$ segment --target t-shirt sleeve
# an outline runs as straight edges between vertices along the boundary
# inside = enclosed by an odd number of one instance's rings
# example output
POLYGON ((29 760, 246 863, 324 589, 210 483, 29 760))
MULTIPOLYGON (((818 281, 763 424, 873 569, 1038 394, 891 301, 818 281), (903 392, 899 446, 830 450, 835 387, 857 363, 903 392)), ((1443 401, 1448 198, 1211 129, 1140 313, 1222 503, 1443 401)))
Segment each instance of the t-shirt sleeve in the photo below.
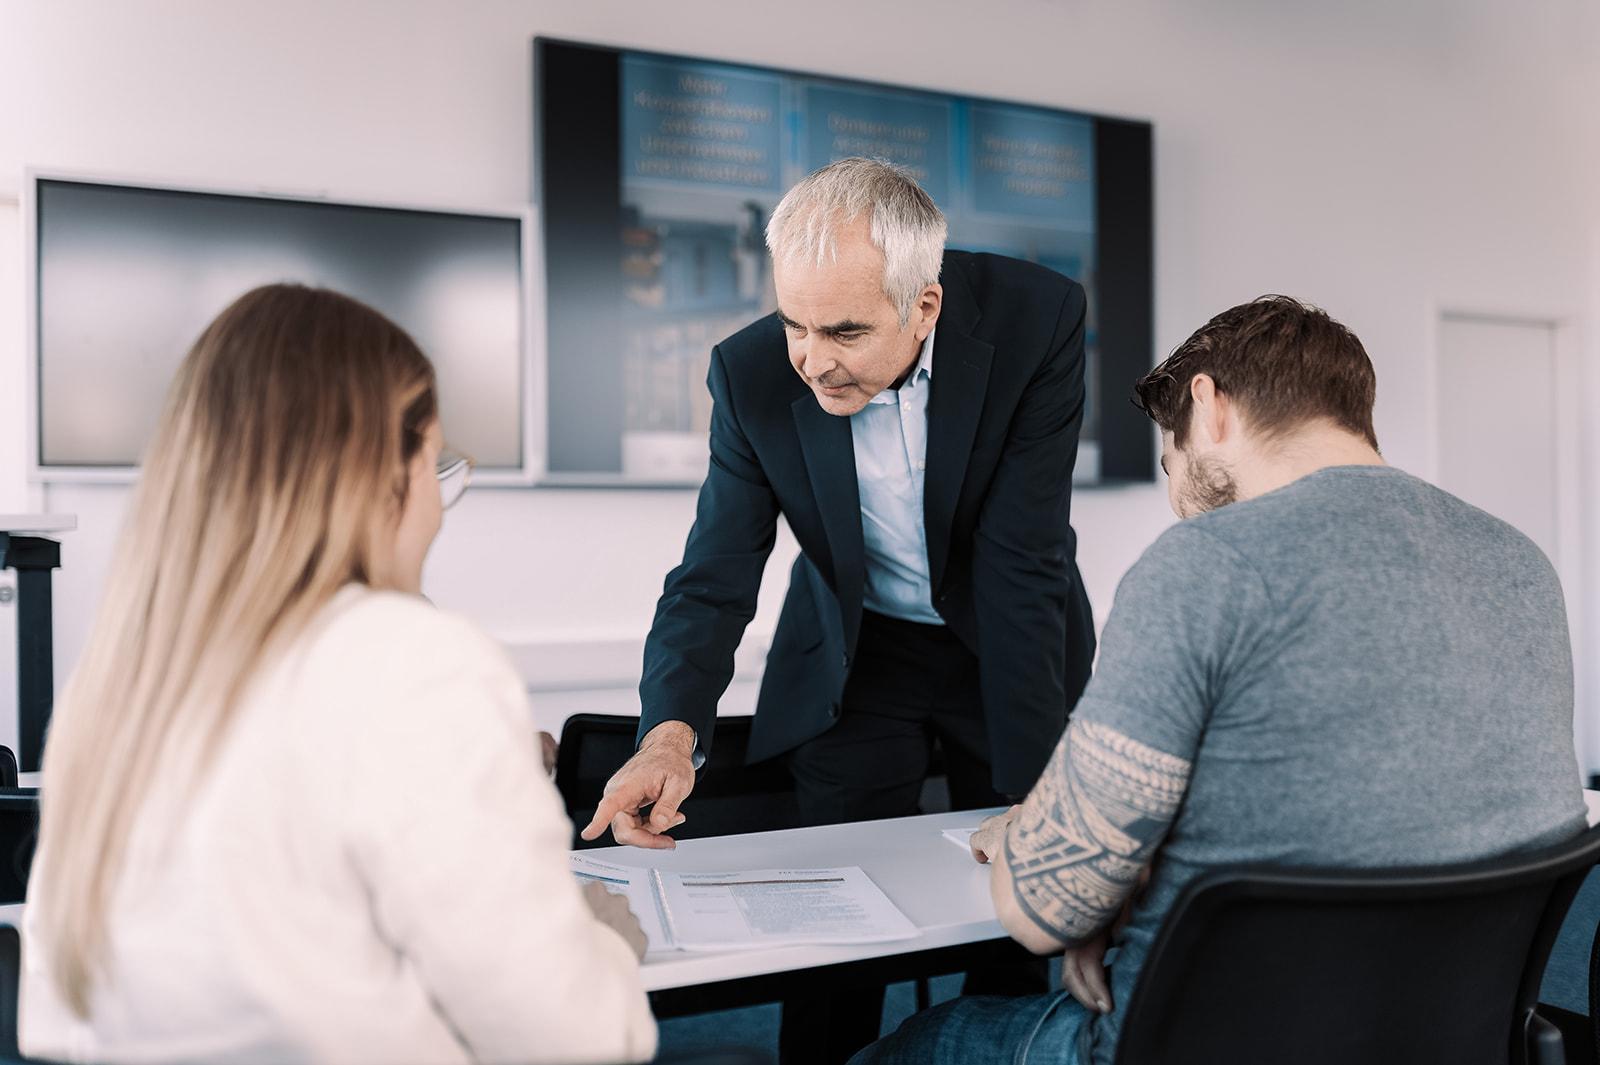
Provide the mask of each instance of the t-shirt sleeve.
POLYGON ((1073 714, 1074 722, 1103 725, 1152 748, 1192 762, 1212 712, 1228 685, 1243 678, 1272 623, 1272 604, 1262 576, 1236 548, 1190 521, 1172 527, 1153 544, 1121 581, 1102 638, 1096 670, 1073 714))

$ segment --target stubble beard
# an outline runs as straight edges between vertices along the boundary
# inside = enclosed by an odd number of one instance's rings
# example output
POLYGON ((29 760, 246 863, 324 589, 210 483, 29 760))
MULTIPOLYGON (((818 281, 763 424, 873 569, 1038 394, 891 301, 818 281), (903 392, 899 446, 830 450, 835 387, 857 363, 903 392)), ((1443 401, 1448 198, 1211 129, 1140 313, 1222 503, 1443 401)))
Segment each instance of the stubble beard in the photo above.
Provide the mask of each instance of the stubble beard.
POLYGON ((1195 457, 1187 460, 1187 479, 1181 498, 1190 517, 1209 512, 1238 501, 1238 484, 1226 466, 1214 459, 1203 457, 1195 457))

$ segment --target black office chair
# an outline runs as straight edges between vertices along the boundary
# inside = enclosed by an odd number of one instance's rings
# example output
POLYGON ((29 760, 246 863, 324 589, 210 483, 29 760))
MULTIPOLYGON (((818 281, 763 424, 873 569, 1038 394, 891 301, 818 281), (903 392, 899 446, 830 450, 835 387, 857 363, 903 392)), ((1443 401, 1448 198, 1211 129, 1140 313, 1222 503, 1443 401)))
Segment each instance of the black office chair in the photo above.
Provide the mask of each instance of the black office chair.
MULTIPOLYGON (((752 718, 745 717, 719 718, 711 751, 684 812, 689 820, 671 834, 679 840, 795 827, 799 820, 792 777, 781 758, 746 765, 746 754, 752 718)), ((555 780, 576 830, 587 824, 598 806, 606 781, 634 753, 638 717, 581 714, 570 717, 562 728, 555 780)), ((612 844, 609 832, 593 843, 580 840, 575 833, 573 846, 578 849, 612 844)))
POLYGON ((39 813, 37 788, 0 787, 0 903, 19 903, 25 900, 27 884, 37 840, 39 813))
POLYGON ((1538 1005, 1540 1014, 1546 1017, 1560 1030, 1564 1043, 1566 1058, 1565 1065, 1597 1065, 1600 1061, 1600 926, 1597 926, 1591 944, 1588 967, 1588 1009, 1587 1016, 1542 1002, 1538 1005))
MULTIPOLYGON (((1597 1065, 1600 1061, 1600 927, 1597 927, 1591 945, 1588 968, 1588 998, 1587 1013, 1578 1013, 1541 1001, 1538 1006, 1538 1012, 1556 1026, 1562 1036, 1565 1058, 1564 1065, 1597 1065)), ((1569 910, 1567 920, 1571 922, 1575 911, 1569 910)))
POLYGON ((1277 1062, 1312 1065, 1563 1065, 1561 1034, 1535 1009, 1542 972, 1560 924, 1584 876, 1600 857, 1600 829, 1592 829, 1569 843, 1544 850, 1461 866, 1397 870, 1294 871, 1260 868, 1220 871, 1200 877, 1181 895, 1156 938, 1122 1023, 1117 1065, 1270 1065, 1277 1062))
POLYGON ((0 925, 0 1060, 9 1057, 14 1058, 18 1056, 18 996, 21 976, 20 937, 18 930, 12 925, 0 925))

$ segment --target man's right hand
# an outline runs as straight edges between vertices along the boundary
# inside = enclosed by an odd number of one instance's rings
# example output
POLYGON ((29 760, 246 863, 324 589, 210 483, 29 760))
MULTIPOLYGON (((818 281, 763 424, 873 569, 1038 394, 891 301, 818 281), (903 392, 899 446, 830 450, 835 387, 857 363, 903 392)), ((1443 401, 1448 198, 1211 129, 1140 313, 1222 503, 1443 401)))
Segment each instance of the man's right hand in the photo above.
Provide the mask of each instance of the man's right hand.
POLYGON ((597 840, 609 823, 617 843, 655 849, 672 849, 677 843, 665 833, 687 820, 677 809, 691 791, 695 782, 693 755, 696 739, 693 729, 682 721, 667 721, 649 731, 636 754, 609 779, 601 801, 589 825, 579 833, 584 840, 597 840))

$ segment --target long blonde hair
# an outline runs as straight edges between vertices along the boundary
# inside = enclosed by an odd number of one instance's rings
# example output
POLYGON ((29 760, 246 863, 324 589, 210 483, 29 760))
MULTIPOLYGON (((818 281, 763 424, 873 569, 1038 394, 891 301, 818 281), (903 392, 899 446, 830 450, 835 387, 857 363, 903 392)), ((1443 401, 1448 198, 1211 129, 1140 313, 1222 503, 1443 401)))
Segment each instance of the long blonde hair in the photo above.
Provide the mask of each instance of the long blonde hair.
POLYGON ((232 720, 240 695, 257 672, 347 582, 373 583, 405 498, 405 469, 437 411, 433 369, 411 338, 377 311, 338 293, 288 284, 253 289, 227 308, 200 336, 178 371, 145 462, 104 596, 80 662, 57 703, 44 757, 37 877, 42 894, 28 903, 50 952, 56 985, 77 1016, 88 1017, 91 988, 108 938, 108 910, 126 858, 127 841, 154 782, 191 789, 201 780, 232 720))

